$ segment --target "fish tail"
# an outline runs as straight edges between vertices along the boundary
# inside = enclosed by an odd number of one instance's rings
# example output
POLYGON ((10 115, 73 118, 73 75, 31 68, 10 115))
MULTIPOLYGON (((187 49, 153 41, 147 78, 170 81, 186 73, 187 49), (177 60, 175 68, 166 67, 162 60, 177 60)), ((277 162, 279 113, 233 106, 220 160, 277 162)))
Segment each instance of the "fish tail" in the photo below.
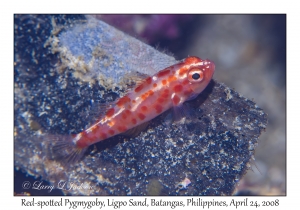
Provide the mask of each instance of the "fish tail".
POLYGON ((78 162, 83 156, 86 151, 88 147, 86 147, 82 148, 78 146, 74 140, 74 136, 70 135, 52 135, 47 137, 46 137, 49 144, 49 150, 51 159, 57 160, 62 162, 63 163, 70 164, 78 162))

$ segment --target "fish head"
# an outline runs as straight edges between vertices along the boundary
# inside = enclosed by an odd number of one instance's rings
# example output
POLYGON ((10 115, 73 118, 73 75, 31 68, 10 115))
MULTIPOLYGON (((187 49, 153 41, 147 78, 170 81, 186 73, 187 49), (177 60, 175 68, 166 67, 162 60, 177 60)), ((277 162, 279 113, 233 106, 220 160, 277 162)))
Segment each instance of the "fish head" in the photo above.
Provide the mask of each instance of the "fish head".
POLYGON ((187 74, 187 78, 189 82, 189 85, 194 94, 197 95, 201 93, 204 90, 211 80, 213 76, 215 69, 215 64, 211 61, 207 59, 208 60, 203 60, 198 58, 198 60, 190 65, 187 74))

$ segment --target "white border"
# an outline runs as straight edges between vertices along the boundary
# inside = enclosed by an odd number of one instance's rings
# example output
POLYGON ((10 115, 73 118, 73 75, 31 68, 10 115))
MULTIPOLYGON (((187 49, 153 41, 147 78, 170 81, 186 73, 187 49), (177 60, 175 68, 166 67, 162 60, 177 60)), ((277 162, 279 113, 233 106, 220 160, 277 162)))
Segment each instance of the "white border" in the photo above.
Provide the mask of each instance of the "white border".
MULTIPOLYGON (((298 182, 297 178, 299 174, 299 139, 297 131, 299 128, 299 109, 300 105, 299 98, 299 67, 298 63, 299 57, 299 17, 299 11, 297 6, 287 2, 263 1, 254 0, 245 2, 237 1, 172 1, 163 3, 162 1, 134 1, 130 0, 122 1, 54 1, 40 1, 34 0, 24 1, 19 0, 1 3, 1 64, 1 70, 2 74, 1 79, 1 123, 0 127, 2 132, 1 139, 1 181, 0 179, 1 206, 5 209, 20 209, 21 198, 13 196, 13 124, 13 35, 13 14, 18 13, 120 13, 226 13, 287 13, 287 97, 287 133, 287 170, 287 197, 279 197, 280 201, 280 208, 291 206, 298 206, 298 182)), ((274 199, 277 197, 250 197, 259 200, 274 199)), ((75 200, 81 200, 94 199, 95 197, 90 198, 86 197, 71 197, 75 200)), ((179 200, 186 199, 185 197, 171 197, 167 200, 179 200)), ((49 199, 49 197, 36 197, 37 200, 49 199)), ((126 197, 120 197, 122 199, 130 199, 126 197)), ((218 199, 232 199, 223 197, 218 199)), ((52 197, 58 200, 59 197, 52 197)), ((41 209, 39 207, 31 209, 41 209)))

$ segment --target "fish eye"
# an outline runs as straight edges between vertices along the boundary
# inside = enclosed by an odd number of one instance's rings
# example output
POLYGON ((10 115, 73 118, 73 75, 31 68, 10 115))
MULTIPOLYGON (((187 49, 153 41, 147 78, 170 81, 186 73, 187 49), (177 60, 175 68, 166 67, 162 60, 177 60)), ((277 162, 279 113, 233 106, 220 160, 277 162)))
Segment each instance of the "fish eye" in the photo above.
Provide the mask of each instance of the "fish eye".
POLYGON ((192 76, 192 77, 194 80, 198 80, 200 78, 200 74, 198 73, 194 73, 192 76))
POLYGON ((204 72, 202 70, 198 69, 193 69, 189 71, 188 76, 188 80, 191 82, 199 82, 203 80, 204 76, 204 72))

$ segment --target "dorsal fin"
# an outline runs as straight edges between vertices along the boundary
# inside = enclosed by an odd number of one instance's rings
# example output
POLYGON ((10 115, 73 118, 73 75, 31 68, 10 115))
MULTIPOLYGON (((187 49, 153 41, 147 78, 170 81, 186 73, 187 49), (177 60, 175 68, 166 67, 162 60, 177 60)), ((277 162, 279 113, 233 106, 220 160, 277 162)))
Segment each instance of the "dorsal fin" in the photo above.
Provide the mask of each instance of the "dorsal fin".
POLYGON ((123 78, 123 82, 126 84, 127 88, 125 92, 125 94, 126 94, 136 87, 143 83, 149 76, 149 75, 138 72, 128 72, 130 73, 126 73, 123 78))
POLYGON ((100 111, 99 116, 100 119, 104 117, 106 113, 110 108, 114 107, 117 100, 111 102, 101 103, 99 104, 97 109, 100 111))
POLYGON ((89 122, 85 127, 85 128, 89 128, 91 126, 99 120, 103 118, 108 110, 114 106, 115 106, 115 101, 111 102, 102 103, 94 102, 96 103, 92 105, 92 107, 89 111, 88 118, 89 122))
POLYGON ((128 72, 130 73, 126 73, 124 76, 124 81, 126 81, 130 83, 134 83, 136 84, 143 81, 149 77, 149 75, 138 72, 128 72))

